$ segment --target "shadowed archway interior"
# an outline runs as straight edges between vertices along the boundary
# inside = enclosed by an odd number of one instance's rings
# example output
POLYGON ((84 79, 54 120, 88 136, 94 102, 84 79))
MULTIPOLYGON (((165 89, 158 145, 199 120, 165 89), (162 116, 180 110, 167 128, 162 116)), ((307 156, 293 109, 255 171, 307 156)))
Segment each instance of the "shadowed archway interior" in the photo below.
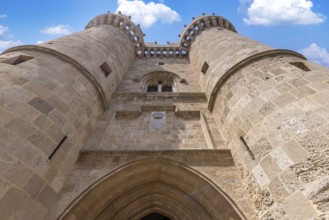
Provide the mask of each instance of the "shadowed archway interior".
POLYGON ((225 193, 211 181, 198 172, 187 166, 171 160, 159 158, 155 158, 134 162, 126 165, 108 174, 96 182, 88 189, 63 213, 59 219, 91 219, 104 220, 111 219, 115 220, 124 219, 141 220, 150 219, 168 219, 172 220, 195 219, 205 220, 209 219, 246 219, 240 211, 226 193, 225 193))
POLYGON ((152 213, 142 218, 141 220, 171 220, 171 219, 161 214, 157 213, 152 213))

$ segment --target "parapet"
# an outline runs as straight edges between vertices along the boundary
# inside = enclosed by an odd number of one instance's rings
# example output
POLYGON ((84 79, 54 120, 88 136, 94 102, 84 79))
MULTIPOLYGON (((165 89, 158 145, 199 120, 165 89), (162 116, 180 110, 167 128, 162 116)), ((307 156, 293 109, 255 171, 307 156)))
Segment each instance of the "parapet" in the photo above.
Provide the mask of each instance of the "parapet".
POLYGON ((223 28, 231 31, 237 33, 237 32, 233 24, 223 17, 217 16, 213 14, 209 16, 205 15, 200 16, 197 18, 193 18, 193 22, 188 26, 185 26, 185 27, 180 36, 181 37, 180 46, 189 50, 190 47, 195 37, 198 35, 204 30, 208 28, 213 27, 223 28))
POLYGON ((117 14, 113 14, 107 13, 109 14, 103 14, 98 16, 91 20, 85 28, 86 29, 102 25, 110 25, 118 28, 128 35, 129 38, 133 43, 135 47, 135 52, 139 51, 145 46, 144 41, 144 34, 141 29, 140 26, 131 21, 131 17, 129 16, 122 15, 121 13, 117 14))

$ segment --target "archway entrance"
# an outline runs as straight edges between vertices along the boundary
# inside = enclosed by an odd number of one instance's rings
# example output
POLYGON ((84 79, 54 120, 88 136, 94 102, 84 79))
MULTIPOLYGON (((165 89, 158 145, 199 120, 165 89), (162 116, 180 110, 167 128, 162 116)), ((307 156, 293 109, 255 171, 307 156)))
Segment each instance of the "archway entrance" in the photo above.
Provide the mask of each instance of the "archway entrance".
POLYGON ((157 213, 152 213, 142 218, 141 220, 171 220, 171 219, 161 214, 157 213))
POLYGON ((210 180, 195 170, 183 164, 171 160, 158 158, 152 158, 139 161, 128 164, 117 169, 96 182, 82 195, 61 215, 59 219, 72 220, 74 219, 119 220, 127 219, 132 220, 161 220, 161 218, 167 220, 189 220, 240 219, 246 219, 232 200, 218 187, 210 180))

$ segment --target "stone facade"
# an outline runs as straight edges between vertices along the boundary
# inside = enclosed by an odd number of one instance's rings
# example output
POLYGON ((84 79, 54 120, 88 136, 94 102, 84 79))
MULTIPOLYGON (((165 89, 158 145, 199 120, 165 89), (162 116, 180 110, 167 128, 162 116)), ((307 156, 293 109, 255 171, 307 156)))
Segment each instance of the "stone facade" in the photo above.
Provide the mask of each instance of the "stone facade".
POLYGON ((327 100, 329 93, 329 69, 309 62, 301 55, 292 51, 275 49, 238 35, 233 25, 224 18, 215 15, 198 17, 182 31, 180 42, 166 45, 148 44, 144 42, 142 30, 127 17, 120 14, 104 14, 93 19, 83 31, 36 46, 21 46, 9 49, 0 55, 0 219, 119 219, 142 219, 155 213, 170 219, 329 219, 329 106, 327 100))

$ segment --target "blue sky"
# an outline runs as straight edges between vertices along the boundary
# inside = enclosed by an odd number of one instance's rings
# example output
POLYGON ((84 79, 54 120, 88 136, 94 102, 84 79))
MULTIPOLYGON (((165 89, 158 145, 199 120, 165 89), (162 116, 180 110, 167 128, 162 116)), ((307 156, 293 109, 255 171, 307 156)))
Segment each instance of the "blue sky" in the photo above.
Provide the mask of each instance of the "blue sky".
POLYGON ((23 44, 34 44, 83 30, 84 26, 94 17, 107 11, 116 12, 120 10, 125 14, 131 15, 134 23, 140 23, 145 34, 145 42, 156 42, 164 44, 168 42, 178 42, 183 26, 191 23, 192 17, 196 17, 204 13, 209 14, 213 13, 224 17, 232 22, 240 34, 276 48, 289 49, 303 53, 311 60, 329 66, 329 0, 323 0, 152 0, 55 0, 46 1, 42 0, 27 1, 17 0, 0 0, 0 52, 11 46, 23 44))

